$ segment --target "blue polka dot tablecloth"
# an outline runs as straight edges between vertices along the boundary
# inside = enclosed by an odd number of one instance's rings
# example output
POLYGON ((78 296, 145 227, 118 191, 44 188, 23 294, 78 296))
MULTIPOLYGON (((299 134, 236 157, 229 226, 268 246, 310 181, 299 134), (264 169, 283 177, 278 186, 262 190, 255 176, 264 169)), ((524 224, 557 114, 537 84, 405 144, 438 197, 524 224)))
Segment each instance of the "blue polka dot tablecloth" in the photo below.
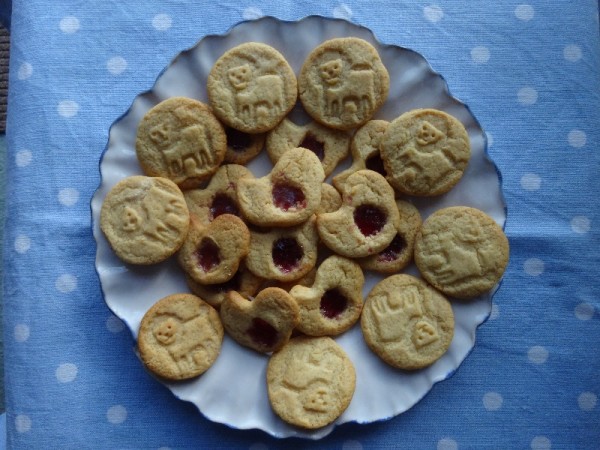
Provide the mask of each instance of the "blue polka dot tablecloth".
POLYGON ((596 449, 600 444, 600 219, 600 47, 597 0, 417 1, 283 1, 271 3, 244 0, 205 2, 186 0, 76 2, 55 0, 14 0, 12 6, 8 121, 7 200, 4 265, 6 428, 8 448, 20 449, 167 449, 230 448, 254 450, 304 448, 353 450, 382 448, 439 449, 596 449), (321 440, 277 439, 259 430, 235 430, 207 420, 190 404, 178 400, 144 370, 134 352, 135 342, 125 325, 107 309, 95 267, 96 245, 91 229, 90 200, 100 182, 98 163, 105 148, 111 123, 126 111, 137 94, 151 88, 157 76, 179 52, 190 47, 205 35, 225 33, 234 23, 267 15, 290 21, 309 15, 343 18, 371 29, 380 41, 415 49, 445 78, 452 94, 468 105, 487 133, 489 153, 501 172, 508 214, 505 230, 511 245, 510 263, 488 319, 478 330, 475 348, 451 378, 437 384, 416 406, 396 417, 371 424, 343 424, 321 440))

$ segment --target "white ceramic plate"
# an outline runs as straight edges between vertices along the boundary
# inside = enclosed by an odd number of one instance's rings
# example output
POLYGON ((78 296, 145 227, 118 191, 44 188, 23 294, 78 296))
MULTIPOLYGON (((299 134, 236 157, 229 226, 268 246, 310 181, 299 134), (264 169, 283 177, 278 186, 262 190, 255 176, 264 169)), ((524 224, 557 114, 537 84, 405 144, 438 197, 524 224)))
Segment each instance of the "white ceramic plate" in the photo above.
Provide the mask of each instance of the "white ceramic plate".
MULTIPOLYGON (((97 243, 96 265, 107 305, 130 329, 135 337, 143 314, 159 299, 172 293, 188 291, 183 275, 173 260, 151 267, 127 266, 116 257, 99 229, 99 214, 103 199, 115 183, 127 176, 142 173, 135 155, 135 138, 137 125, 145 113, 158 102, 173 96, 185 96, 207 101, 205 83, 213 62, 228 49, 247 41, 264 42, 276 48, 285 56, 296 73, 310 50, 325 40, 336 37, 355 36, 371 42, 378 50, 391 78, 389 97, 375 118, 390 120, 411 109, 425 107, 441 109, 458 118, 466 126, 472 145, 472 158, 461 182, 446 195, 432 199, 414 199, 424 218, 437 209, 453 205, 464 205, 480 208, 504 226, 506 211, 500 187, 500 174, 487 156, 485 134, 469 109, 451 95, 443 78, 433 70, 422 56, 408 49, 379 43, 370 30, 345 21, 312 16, 297 22, 284 22, 269 17, 238 24, 224 35, 203 37, 194 47, 179 54, 162 73, 151 90, 137 96, 129 110, 112 125, 108 144, 100 165, 102 182, 92 200, 93 230, 97 243)), ((349 407, 334 424, 315 431, 302 430, 286 424, 273 413, 268 402, 265 378, 268 356, 243 348, 227 337, 217 362, 199 378, 181 383, 165 383, 178 398, 194 403, 202 414, 211 420, 241 429, 257 428, 277 437, 297 436, 317 439, 329 434, 336 425, 348 422, 367 423, 393 417, 409 409, 429 391, 433 384, 451 376, 474 346, 476 329, 490 314, 492 293, 471 301, 453 304, 456 323, 455 335, 448 352, 429 368, 413 373, 396 370, 386 365, 367 348, 358 325, 336 339, 353 361, 357 375, 356 391, 349 407)), ((248 165, 258 177, 267 173, 272 165, 264 154, 248 165)), ((368 273, 364 296, 381 277, 368 273)), ((407 272, 417 274, 413 266, 407 272)))

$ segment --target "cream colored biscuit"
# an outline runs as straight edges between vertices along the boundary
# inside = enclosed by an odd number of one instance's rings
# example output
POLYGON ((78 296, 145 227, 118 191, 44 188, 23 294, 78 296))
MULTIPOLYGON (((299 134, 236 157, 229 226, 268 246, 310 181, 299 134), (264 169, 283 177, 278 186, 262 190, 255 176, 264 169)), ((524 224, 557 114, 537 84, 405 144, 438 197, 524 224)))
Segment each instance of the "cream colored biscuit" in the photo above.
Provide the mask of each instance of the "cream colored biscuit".
POLYGON ((327 183, 323 183, 321 191, 321 203, 319 207, 316 212, 318 214, 332 212, 337 211, 342 205, 342 199, 340 194, 335 187, 327 183))
POLYGON ((263 150, 265 141, 265 134, 252 134, 243 132, 230 127, 225 127, 225 130, 227 138, 227 149, 224 160, 225 163, 242 165, 246 164, 256 157, 263 150))

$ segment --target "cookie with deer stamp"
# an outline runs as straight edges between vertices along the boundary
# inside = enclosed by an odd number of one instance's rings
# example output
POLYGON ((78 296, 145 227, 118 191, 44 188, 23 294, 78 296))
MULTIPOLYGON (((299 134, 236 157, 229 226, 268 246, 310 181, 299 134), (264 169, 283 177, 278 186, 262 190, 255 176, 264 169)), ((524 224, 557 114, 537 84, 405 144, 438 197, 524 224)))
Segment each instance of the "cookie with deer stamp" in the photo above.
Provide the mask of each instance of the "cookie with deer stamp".
POLYGON ((369 120, 386 100, 389 89, 389 75, 376 49, 365 40, 354 37, 329 39, 313 49, 304 62, 298 78, 299 97, 307 113, 315 120, 322 124, 336 129, 347 130, 361 126, 369 120))
POLYGON ((281 419, 290 424, 307 429, 318 429, 335 421, 348 407, 353 397, 356 385, 356 375, 354 367, 346 352, 331 337, 310 337, 301 336, 293 338, 280 350, 272 355, 267 366, 267 388, 269 400, 273 410, 281 419))
POLYGON ((136 137, 136 155, 145 175, 169 178, 183 189, 198 187, 213 174, 223 161, 227 147, 224 129, 207 105, 199 101, 183 97, 173 97, 159 103, 147 112, 138 125, 136 137))
POLYGON ((217 311, 198 297, 191 294, 180 293, 164 297, 151 307, 143 316, 139 330, 137 343, 140 357, 146 367, 153 373, 163 378, 171 380, 184 380, 199 376, 208 370, 216 360, 220 352, 223 339, 224 331, 217 311))
POLYGON ((395 202, 393 190, 384 177, 374 171, 362 170, 351 174, 342 185, 342 205, 336 212, 317 214, 317 228, 321 241, 331 250, 342 256, 353 258, 363 257, 378 253, 388 246, 396 234, 397 221, 399 220, 399 212, 395 202))
POLYGON ((337 166, 348 154, 350 142, 350 137, 348 133, 326 127, 316 122, 311 122, 302 125, 298 125, 288 119, 284 119, 277 127, 268 133, 266 141, 266 149, 272 162, 275 164, 285 152, 295 148, 300 147, 308 149, 315 153, 321 162, 325 175, 329 176, 337 166))
POLYGON ((249 133, 261 133, 273 129, 288 113, 295 105, 297 97, 297 82, 295 74, 282 54, 269 45, 256 42, 246 42, 227 51, 216 61, 209 74, 207 82, 207 91, 210 104, 219 119, 232 128, 249 133))
POLYGON ((178 186, 168 179, 158 177, 132 176, 120 181, 110 190, 103 202, 100 215, 100 227, 111 247, 118 257, 127 263, 145 265, 154 264, 165 260, 179 250, 187 235, 189 227, 189 212, 182 193, 178 186))
POLYGON ((310 336, 334 336, 342 333, 354 325, 359 319, 363 305, 362 290, 364 282, 364 277, 361 267, 355 262, 347 258, 334 255, 324 260, 317 269, 314 283, 310 286, 296 285, 289 292, 298 304, 300 312, 300 321, 297 326, 298 331, 310 336))
POLYGON ((469 137, 465 128, 459 120, 447 113, 433 109, 417 109, 405 113, 391 122, 385 133, 381 144, 380 151, 389 182, 398 191, 405 194, 419 196, 434 196, 446 193, 458 183, 467 167, 471 153, 469 137))
POLYGON ((366 342, 370 349, 389 365, 404 370, 417 370, 429 366, 439 359, 448 350, 454 335, 454 316, 450 302, 441 294, 421 280, 406 274, 390 275, 375 285, 366 298, 361 317, 361 328, 366 342))
POLYGON ((237 184, 237 194, 242 214, 247 221, 255 225, 264 227, 275 226, 293 226, 304 222, 316 212, 321 203, 321 187, 325 178, 323 170, 317 156, 309 150, 302 148, 295 148, 285 153, 274 166, 269 174, 260 178, 242 178, 237 184))
POLYGON ((509 260, 509 242, 501 227, 489 216, 476 208, 461 206, 443 208, 435 212, 426 219, 416 237, 415 248, 415 262, 423 277, 436 288, 447 295, 461 299, 470 299, 490 291, 501 279, 509 260))
POLYGON ((227 141, 227 150, 225 155, 224 162, 230 164, 234 164, 245 165, 257 156, 263 150, 266 138, 265 134, 252 134, 240 131, 226 125, 225 130, 227 141))

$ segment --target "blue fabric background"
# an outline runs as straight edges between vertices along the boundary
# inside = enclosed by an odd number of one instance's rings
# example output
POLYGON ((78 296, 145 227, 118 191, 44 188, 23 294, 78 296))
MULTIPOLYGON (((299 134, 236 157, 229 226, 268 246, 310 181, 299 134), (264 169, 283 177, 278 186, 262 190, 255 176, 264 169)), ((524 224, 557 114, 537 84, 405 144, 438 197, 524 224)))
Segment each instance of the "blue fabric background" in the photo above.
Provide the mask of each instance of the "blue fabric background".
POLYGON ((600 308, 599 269, 600 55, 598 1, 589 0, 427 1, 280 1, 275 4, 253 1, 192 2, 187 0, 74 2, 63 0, 14 0, 12 7, 8 149, 7 222, 4 245, 5 278, 4 282, 8 445, 12 448, 237 448, 253 450, 298 447, 323 449, 424 448, 443 450, 474 448, 593 449, 600 440, 600 308), (145 372, 134 354, 132 336, 105 306, 94 267, 95 243, 91 233, 90 199, 99 183, 98 161, 106 144, 111 123, 127 110, 135 95, 150 88, 159 73, 178 52, 189 47, 206 34, 223 33, 240 20, 266 14, 293 21, 309 14, 343 17, 372 29, 380 40, 420 51, 446 79, 453 94, 469 105, 490 137, 489 152, 501 171, 508 210, 506 232, 511 242, 511 260, 501 288, 495 297, 492 316, 478 331, 476 347, 452 378, 439 384, 411 410, 390 420, 368 425, 343 425, 319 442, 274 439, 259 431, 239 431, 207 421, 190 405, 179 401, 145 372))

